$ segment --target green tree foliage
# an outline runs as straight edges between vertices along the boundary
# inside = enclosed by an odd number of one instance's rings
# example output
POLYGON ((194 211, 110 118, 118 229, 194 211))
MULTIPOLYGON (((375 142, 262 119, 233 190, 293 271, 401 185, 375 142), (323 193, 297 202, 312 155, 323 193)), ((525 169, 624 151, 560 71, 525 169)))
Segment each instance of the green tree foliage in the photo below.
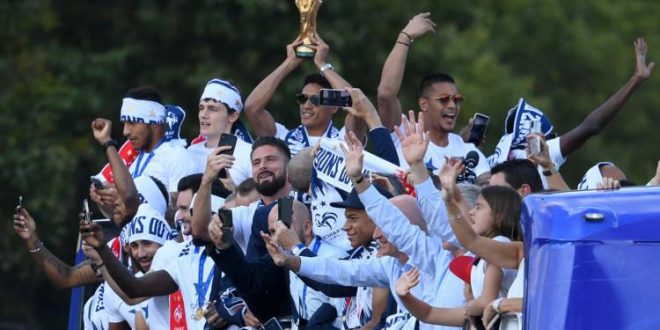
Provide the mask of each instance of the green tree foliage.
MULTIPOLYGON (((0 193, 3 217, 0 266, 3 276, 0 321, 24 323, 31 328, 63 328, 66 322, 69 290, 53 289, 11 230, 11 217, 17 196, 22 193, 37 222, 41 239, 66 262, 72 262, 76 236, 76 215, 82 198, 88 193, 89 175, 97 172, 104 163, 103 154, 90 136, 90 120, 100 116, 117 120, 121 98, 128 89, 144 83, 159 87, 168 103, 179 104, 189 111, 184 133, 189 140, 197 135, 196 110, 198 98, 206 81, 216 76, 236 82, 245 98, 254 86, 285 58, 285 46, 297 36, 300 18, 293 1, 222 0, 120 1, 109 2, 87 1, 8 0, 0 3, 0 128, 5 135, 0 146, 0 178, 5 186, 0 193)), ((635 68, 633 41, 638 35, 647 38, 649 61, 660 58, 660 38, 657 15, 660 3, 648 0, 616 1, 612 0, 464 1, 406 1, 384 0, 342 1, 325 0, 318 17, 318 31, 331 47, 331 63, 354 85, 363 89, 374 100, 382 66, 399 32, 414 14, 430 10, 438 32, 420 38, 412 45, 400 97, 405 108, 416 108, 417 86, 421 77, 430 72, 449 72, 457 78, 460 91, 467 97, 460 119, 464 124, 476 111, 492 115, 484 154, 490 154, 502 131, 505 113, 523 96, 550 116, 560 134, 569 130, 629 79, 635 68)), ((660 80, 657 71, 633 96, 612 124, 570 158, 562 171, 573 187, 589 166, 602 159, 616 162, 634 182, 643 183, 652 175, 659 156, 660 137, 656 127, 660 122, 660 80)), ((293 97, 304 75, 316 70, 311 61, 286 79, 269 107, 277 119, 292 127, 299 117, 293 97)), ((115 124, 114 137, 121 137, 121 125, 115 124)))

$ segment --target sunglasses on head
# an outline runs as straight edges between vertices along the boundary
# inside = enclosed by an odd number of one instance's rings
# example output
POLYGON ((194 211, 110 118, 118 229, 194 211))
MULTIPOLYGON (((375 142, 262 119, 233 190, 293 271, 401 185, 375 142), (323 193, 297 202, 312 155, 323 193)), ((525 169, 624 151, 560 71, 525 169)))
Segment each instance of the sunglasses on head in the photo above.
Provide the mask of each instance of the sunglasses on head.
POLYGON ((435 98, 444 106, 448 105, 449 101, 452 100, 457 106, 461 104, 462 103, 464 99, 462 95, 458 94, 452 95, 446 94, 444 94, 435 98))
POLYGON ((305 104, 308 100, 315 106, 317 106, 320 104, 320 100, 319 95, 309 95, 301 93, 297 93, 299 94, 296 94, 296 99, 297 103, 301 105, 305 104))

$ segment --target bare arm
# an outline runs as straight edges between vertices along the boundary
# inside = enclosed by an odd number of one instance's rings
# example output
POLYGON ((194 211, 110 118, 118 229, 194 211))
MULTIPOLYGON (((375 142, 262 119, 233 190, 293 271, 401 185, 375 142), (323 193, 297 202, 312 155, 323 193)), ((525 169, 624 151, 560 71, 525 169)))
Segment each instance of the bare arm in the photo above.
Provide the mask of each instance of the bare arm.
POLYGON ((546 180, 549 189, 554 189, 560 191, 567 191, 571 190, 564 180, 563 178, 550 158, 549 149, 544 137, 542 134, 530 134, 527 138, 528 141, 535 138, 539 140, 540 144, 540 154, 531 154, 530 147, 531 143, 527 143, 527 150, 528 158, 534 163, 542 167, 543 171, 551 173, 551 175, 545 175, 546 180))
POLYGON ((463 213, 456 202, 448 198, 445 202, 447 207, 449 222, 457 238, 463 247, 486 261, 502 268, 509 268, 516 269, 524 256, 524 247, 522 242, 515 242, 505 243, 477 235, 474 230, 468 222, 468 215, 463 213))
POLYGON ((382 317, 387 308, 388 301, 388 297, 390 290, 387 288, 374 287, 372 294, 372 312, 371 319, 367 323, 362 326, 361 330, 370 330, 380 323, 382 317))
POLYGON ((630 80, 625 84, 607 100, 597 108, 590 113, 579 125, 567 133, 561 136, 560 145, 561 154, 566 157, 581 147, 588 139, 597 134, 612 120, 635 90, 650 76, 655 63, 653 62, 646 66, 646 53, 647 47, 643 38, 638 38, 634 44, 636 53, 636 70, 630 80))
POLYGON ((264 136, 274 136, 276 132, 275 123, 272 114, 265 109, 283 79, 291 73, 303 61, 295 56, 295 47, 301 44, 301 40, 297 39, 292 43, 286 46, 287 56, 283 63, 259 83, 245 100, 244 111, 251 126, 255 132, 257 137, 264 136))
POLYGON ((501 282, 503 277, 502 270, 498 267, 488 263, 486 270, 484 281, 482 294, 466 306, 467 313, 472 316, 481 316, 484 310, 490 302, 497 298, 500 288, 501 282))
POLYGON ((407 25, 397 37, 397 40, 383 67, 381 78, 378 88, 378 110, 384 126, 391 131, 395 125, 399 125, 401 117, 402 109, 400 102, 397 96, 399 92, 404 74, 408 51, 412 45, 413 39, 420 37, 430 31, 435 32, 435 24, 430 18, 430 12, 419 14, 412 18, 407 25))

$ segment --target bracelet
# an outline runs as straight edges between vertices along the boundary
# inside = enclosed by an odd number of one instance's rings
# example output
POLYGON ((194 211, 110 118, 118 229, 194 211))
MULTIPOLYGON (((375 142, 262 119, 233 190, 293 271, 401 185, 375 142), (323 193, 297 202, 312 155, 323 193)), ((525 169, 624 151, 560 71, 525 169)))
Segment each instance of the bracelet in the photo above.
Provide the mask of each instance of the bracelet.
POLYGON ((397 43, 404 45, 408 47, 412 46, 410 45, 412 44, 407 43, 397 40, 397 43))
POLYGON ((401 34, 406 35, 404 36, 408 37, 409 40, 411 44, 415 41, 414 40, 411 35, 410 35, 402 30, 400 33, 401 34))
POLYGON ((119 144, 116 140, 112 139, 109 140, 102 144, 102 149, 103 147, 104 153, 106 151, 108 147, 113 146, 118 150, 119 150, 119 144))
POLYGON ((499 298, 495 300, 491 303, 491 305, 496 313, 500 314, 500 305, 502 301, 505 298, 499 298))
POLYGON ((34 254, 40 252, 42 247, 44 246, 44 244, 41 240, 39 243, 37 243, 35 248, 33 249, 27 250, 30 252, 28 253, 34 254))
POLYGON ((362 176, 357 180, 355 182, 356 185, 362 183, 364 180, 364 175, 362 176))
POLYGON ((448 221, 454 221, 462 218, 463 217, 462 213, 460 213, 456 215, 449 215, 448 213, 448 221))
POLYGON ((90 265, 94 272, 97 272, 100 268, 104 266, 104 262, 103 262, 99 265, 92 263, 90 265))

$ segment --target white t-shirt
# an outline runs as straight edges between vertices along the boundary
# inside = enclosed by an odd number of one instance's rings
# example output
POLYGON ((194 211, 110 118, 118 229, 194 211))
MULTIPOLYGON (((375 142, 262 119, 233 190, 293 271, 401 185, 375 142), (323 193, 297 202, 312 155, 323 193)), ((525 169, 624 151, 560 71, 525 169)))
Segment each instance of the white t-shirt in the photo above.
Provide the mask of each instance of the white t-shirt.
POLYGON ((257 208, 263 205, 260 201, 255 201, 249 205, 232 208, 232 218, 234 227, 233 230, 233 236, 235 241, 239 246, 245 255, 247 252, 247 247, 251 234, 253 218, 257 208))
POLYGON ((169 192, 177 192, 178 183, 181 178, 188 175, 196 173, 194 170, 194 165, 187 155, 186 150, 180 144, 170 141, 162 144, 150 153, 141 153, 134 161, 129 168, 130 173, 135 177, 143 175, 147 175, 155 177, 164 184, 169 192))
POLYGON ((104 301, 105 283, 103 281, 97 288, 95 292, 84 305, 83 310, 83 318, 84 330, 108 329, 108 319, 106 314, 104 301))
MULTIPOLYGON (((483 289, 485 278, 486 269, 488 264, 484 259, 480 259, 476 266, 472 266, 471 277, 471 286, 473 295, 475 298, 480 297, 483 293, 483 289)), ((502 297, 506 297, 510 287, 517 275, 517 270, 502 268, 503 276, 500 285, 500 289, 498 294, 498 298, 502 297)), ((511 243, 510 239, 504 236, 497 236, 492 239, 494 240, 506 243, 511 243)))
MULTIPOLYGON (((110 286, 107 286, 105 294, 105 306, 107 318, 109 323, 119 323, 126 321, 131 328, 131 329, 135 329, 135 322, 136 312, 140 311, 147 322, 149 321, 149 301, 152 299, 148 299, 140 303, 133 306, 126 304, 110 286)), ((145 275, 141 272, 139 272, 134 275, 139 278, 145 275)))
MULTIPOLYGON (((448 143, 446 147, 441 147, 430 141, 424 159, 427 168, 433 169, 433 173, 437 175, 440 171, 445 162, 445 157, 451 158, 454 157, 462 157, 466 159, 466 167, 464 172, 459 175, 457 182, 462 182, 475 183, 477 177, 485 173, 490 173, 490 168, 486 158, 480 150, 475 147, 473 143, 465 143, 458 134, 448 133, 448 143)), ((405 160, 401 147, 401 142, 393 131, 391 136, 397 151, 398 157, 402 168, 408 169, 409 165, 405 160)))
MULTIPOLYGON (((150 299, 148 308, 149 312, 148 324, 151 329, 169 329, 169 296, 155 296, 150 299)), ((187 242, 179 242, 168 240, 156 252, 152 260, 151 269, 153 271, 161 270, 168 266, 172 261, 176 261, 183 248, 189 243, 187 242)))
MULTIPOLYGON (((251 153, 252 145, 238 138, 233 154, 235 161, 233 165, 229 170, 229 173, 235 185, 238 185, 248 178, 252 177, 251 153)), ((208 155, 215 149, 213 148, 207 148, 204 142, 202 143, 194 144, 188 147, 187 152, 189 157, 192 161, 194 163, 195 173, 204 173, 206 168, 208 155)))
POLYGON ((311 204, 310 209, 312 217, 313 230, 314 234, 320 236, 324 242, 332 245, 344 251, 348 251, 352 249, 346 233, 343 229, 345 222, 345 210, 343 209, 330 206, 331 202, 341 202, 344 200, 339 193, 336 188, 324 182, 320 182, 321 187, 315 191, 316 197, 311 196, 311 204))
POLYGON ((313 146, 323 137, 334 139, 339 139, 343 140, 345 135, 345 126, 338 130, 332 126, 332 121, 322 136, 309 136, 306 129, 302 130, 299 130, 300 126, 290 130, 280 123, 275 123, 276 131, 274 136, 286 142, 289 147, 292 156, 297 154, 302 148, 313 146), (303 134, 306 136, 308 144, 304 145, 301 140, 304 140, 303 134), (290 140, 286 140, 289 133, 293 134, 290 140), (293 131, 298 131, 297 133, 293 131))
MULTIPOLYGON (((345 308, 345 298, 330 298, 322 293, 306 286, 302 280, 291 270, 289 276, 290 280, 289 284, 291 296, 300 317, 308 321, 322 304, 327 303, 333 305, 337 311, 337 317, 333 323, 334 328, 341 328, 341 316, 342 312, 345 308)), ((307 248, 308 248, 318 256, 328 258, 339 259, 346 256, 346 252, 329 244, 323 240, 319 240, 317 235, 314 239, 307 248)), ((297 329, 295 323, 292 328, 297 329)))
MULTIPOLYGON (((215 265, 212 259, 206 255, 204 247, 196 247, 191 243, 187 243, 180 253, 176 260, 172 261, 164 270, 170 275, 181 291, 185 308, 185 315, 188 329, 197 329, 202 330, 206 322, 204 316, 199 320, 194 319, 196 311, 198 307, 204 308, 209 298, 212 280, 215 273, 215 265), (203 296, 198 300, 198 289, 203 296), (201 273, 200 271, 200 261, 204 260, 201 266, 201 273), (200 272, 202 278, 199 280, 200 272)), ((221 276, 218 272, 217 276, 221 276)))

